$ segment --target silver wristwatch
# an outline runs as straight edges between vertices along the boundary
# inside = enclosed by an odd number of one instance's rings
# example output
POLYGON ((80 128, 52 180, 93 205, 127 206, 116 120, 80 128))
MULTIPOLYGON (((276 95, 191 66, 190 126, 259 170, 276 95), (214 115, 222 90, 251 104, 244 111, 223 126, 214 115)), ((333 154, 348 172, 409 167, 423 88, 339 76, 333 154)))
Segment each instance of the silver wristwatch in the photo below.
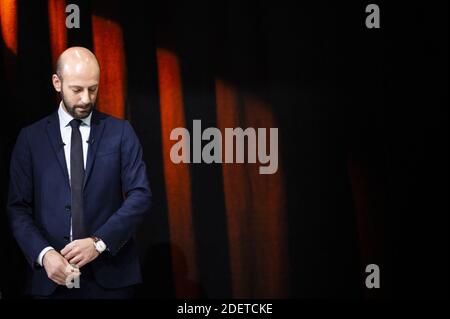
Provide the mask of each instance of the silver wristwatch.
POLYGON ((100 254, 104 251, 106 250, 106 245, 100 238, 96 237, 91 237, 94 241, 94 246, 97 251, 100 254))

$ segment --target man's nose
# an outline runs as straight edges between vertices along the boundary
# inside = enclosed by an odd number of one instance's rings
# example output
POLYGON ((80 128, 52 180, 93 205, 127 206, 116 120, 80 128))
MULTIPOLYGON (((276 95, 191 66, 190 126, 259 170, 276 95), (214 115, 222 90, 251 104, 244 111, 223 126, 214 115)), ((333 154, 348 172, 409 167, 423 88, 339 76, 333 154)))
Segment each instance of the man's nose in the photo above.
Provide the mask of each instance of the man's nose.
POLYGON ((84 105, 86 105, 90 103, 90 98, 88 90, 84 90, 82 94, 81 100, 84 105))

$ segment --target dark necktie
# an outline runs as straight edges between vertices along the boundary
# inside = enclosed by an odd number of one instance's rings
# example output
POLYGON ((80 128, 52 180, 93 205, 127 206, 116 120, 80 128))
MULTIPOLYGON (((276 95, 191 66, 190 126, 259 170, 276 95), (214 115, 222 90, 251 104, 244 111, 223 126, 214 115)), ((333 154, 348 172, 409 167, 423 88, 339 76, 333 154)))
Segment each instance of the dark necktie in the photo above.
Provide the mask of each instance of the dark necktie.
POLYGON ((82 192, 84 177, 84 168, 83 151, 81 134, 79 128, 82 120, 74 119, 70 123, 72 128, 71 139, 70 164, 71 190, 72 235, 73 240, 86 237, 83 216, 83 192, 82 192))

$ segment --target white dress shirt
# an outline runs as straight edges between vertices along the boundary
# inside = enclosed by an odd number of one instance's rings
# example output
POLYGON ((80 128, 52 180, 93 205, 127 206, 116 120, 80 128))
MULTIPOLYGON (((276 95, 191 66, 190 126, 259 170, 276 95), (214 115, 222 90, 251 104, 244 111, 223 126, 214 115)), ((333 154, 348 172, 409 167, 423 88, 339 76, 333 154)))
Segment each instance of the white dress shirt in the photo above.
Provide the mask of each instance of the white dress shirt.
MULTIPOLYGON (((74 119, 70 114, 65 111, 61 101, 58 111, 60 129, 62 140, 64 144, 64 150, 66 163, 70 183, 70 165, 71 143, 71 138, 72 128, 69 123, 74 119)), ((87 118, 81 119, 82 122, 79 127, 83 143, 82 145, 83 149, 84 168, 86 168, 87 155, 88 151, 89 143, 87 142, 90 134, 92 111, 87 118)), ((43 257, 47 251, 54 249, 53 247, 49 246, 42 250, 38 257, 37 263, 42 266, 43 257)), ((72 241, 72 226, 71 224, 70 235, 70 241, 72 241)))

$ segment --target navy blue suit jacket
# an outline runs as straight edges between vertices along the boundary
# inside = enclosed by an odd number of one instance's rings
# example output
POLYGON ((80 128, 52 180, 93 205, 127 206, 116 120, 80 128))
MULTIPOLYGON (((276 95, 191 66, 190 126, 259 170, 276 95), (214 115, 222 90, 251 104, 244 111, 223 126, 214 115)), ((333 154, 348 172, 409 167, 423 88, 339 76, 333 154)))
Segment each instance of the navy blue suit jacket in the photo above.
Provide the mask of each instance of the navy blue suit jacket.
MULTIPOLYGON (((150 208, 151 195, 141 146, 137 137, 128 121, 117 119, 94 110, 92 115, 90 135, 83 192, 84 196, 84 219, 89 234, 101 238, 109 248, 91 263, 96 282, 106 288, 120 288, 142 282, 136 245, 132 234, 150 208)), ((21 130, 12 154, 10 169, 10 184, 8 202, 8 212, 13 234, 32 268, 27 291, 34 295, 50 295, 57 285, 48 278, 44 269, 36 264, 39 253, 47 246, 52 246, 59 251, 68 243, 71 218, 70 211, 71 193, 59 124, 58 112, 53 114, 21 130)))

